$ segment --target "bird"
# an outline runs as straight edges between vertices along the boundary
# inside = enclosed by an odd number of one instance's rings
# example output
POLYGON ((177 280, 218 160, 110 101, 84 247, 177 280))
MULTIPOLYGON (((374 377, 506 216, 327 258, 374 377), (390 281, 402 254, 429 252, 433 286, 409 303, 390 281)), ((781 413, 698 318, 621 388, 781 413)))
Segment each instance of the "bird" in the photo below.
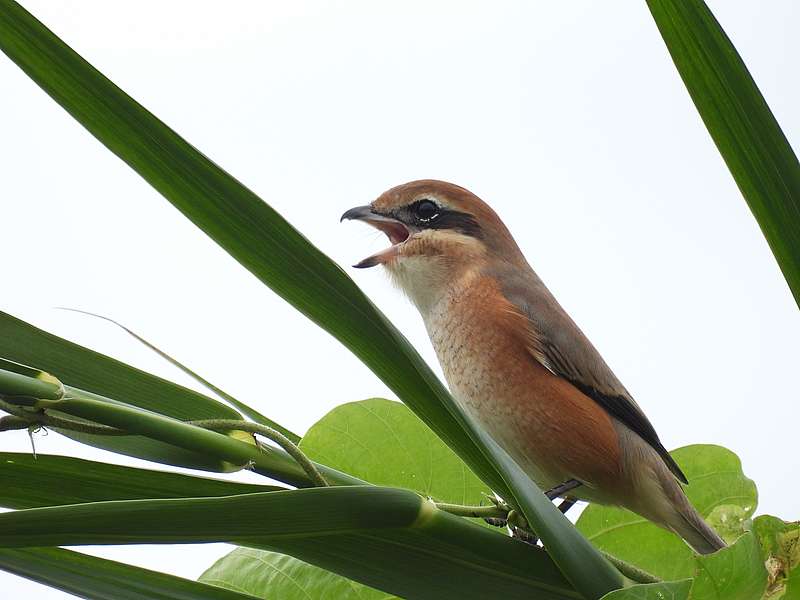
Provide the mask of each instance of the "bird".
POLYGON ((709 554, 725 547, 725 543, 692 506, 682 487, 688 479, 663 445, 650 421, 586 336, 558 302, 531 267, 506 226, 490 206, 462 186, 428 178, 390 188, 370 204, 347 210, 340 219, 362 221, 385 233, 392 245, 353 266, 360 269, 381 265, 419 311, 450 390, 457 404, 516 461, 549 498, 564 497, 567 507, 577 500, 623 507, 680 536, 699 554, 709 554))

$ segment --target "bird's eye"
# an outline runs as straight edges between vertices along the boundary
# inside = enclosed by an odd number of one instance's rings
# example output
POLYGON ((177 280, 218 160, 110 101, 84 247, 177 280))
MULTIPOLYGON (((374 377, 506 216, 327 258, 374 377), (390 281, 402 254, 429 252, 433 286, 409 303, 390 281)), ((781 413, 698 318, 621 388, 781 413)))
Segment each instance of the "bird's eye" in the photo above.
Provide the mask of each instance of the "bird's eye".
POLYGON ((436 203, 428 199, 422 199, 415 203, 414 208, 414 214, 420 221, 427 222, 432 220, 438 216, 440 212, 440 210, 436 203))

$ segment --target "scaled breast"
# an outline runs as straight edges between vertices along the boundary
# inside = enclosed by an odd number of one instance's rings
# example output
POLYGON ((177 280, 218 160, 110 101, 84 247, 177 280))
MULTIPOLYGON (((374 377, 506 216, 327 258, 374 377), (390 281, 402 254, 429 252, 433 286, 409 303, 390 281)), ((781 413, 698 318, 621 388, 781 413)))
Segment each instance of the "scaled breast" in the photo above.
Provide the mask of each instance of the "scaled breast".
POLYGON ((497 367, 509 349, 509 342, 501 325, 497 321, 498 315, 492 303, 498 295, 486 279, 470 278, 459 285, 451 287, 422 317, 451 391, 458 402, 491 433, 512 415, 511 406, 503 397, 504 389, 501 371, 497 367))

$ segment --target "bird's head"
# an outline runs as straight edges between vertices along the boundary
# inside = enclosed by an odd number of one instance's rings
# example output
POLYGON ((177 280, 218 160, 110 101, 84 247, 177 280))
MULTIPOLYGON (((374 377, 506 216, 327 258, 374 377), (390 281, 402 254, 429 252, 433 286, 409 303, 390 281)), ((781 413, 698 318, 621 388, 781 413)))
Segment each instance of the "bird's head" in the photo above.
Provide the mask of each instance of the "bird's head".
POLYGON ((363 260, 354 266, 358 268, 365 268, 384 265, 400 286, 419 304, 428 296, 435 293, 454 279, 493 260, 520 260, 521 255, 513 239, 494 211, 475 195, 460 186, 438 180, 418 180, 389 189, 370 204, 353 208, 343 214, 342 219, 361 220, 384 232, 391 243, 390 247, 363 260))

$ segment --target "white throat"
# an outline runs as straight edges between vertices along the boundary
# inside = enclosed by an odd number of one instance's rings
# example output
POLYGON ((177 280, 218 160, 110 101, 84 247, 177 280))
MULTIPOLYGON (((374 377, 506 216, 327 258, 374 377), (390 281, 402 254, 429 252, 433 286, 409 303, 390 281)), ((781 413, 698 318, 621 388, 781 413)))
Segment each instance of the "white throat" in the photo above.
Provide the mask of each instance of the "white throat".
POLYGON ((436 257, 418 256, 401 257, 386 267, 393 281, 409 298, 415 305, 424 318, 431 310, 444 296, 446 292, 448 278, 446 271, 447 267, 444 260, 436 257))

